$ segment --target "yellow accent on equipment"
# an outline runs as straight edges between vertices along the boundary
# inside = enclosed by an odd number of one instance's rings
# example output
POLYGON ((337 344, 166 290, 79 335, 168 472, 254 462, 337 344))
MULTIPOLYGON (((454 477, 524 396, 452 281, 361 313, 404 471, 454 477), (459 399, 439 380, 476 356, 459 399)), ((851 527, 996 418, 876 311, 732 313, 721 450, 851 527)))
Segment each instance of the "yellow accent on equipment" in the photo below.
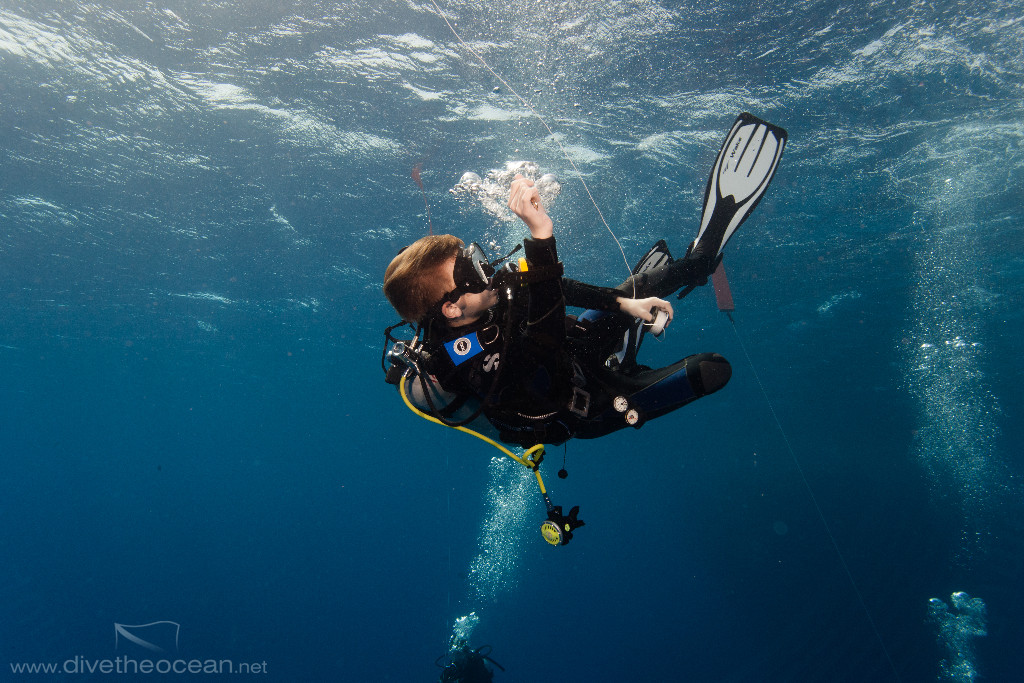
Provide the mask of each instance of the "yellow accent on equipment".
MULTIPOLYGON (((417 415, 429 421, 472 435, 489 444, 534 473, 548 512, 549 517, 541 526, 541 534, 545 541, 554 546, 566 545, 571 539, 573 529, 578 526, 583 526, 583 522, 576 519, 578 505, 571 510, 567 521, 562 517, 561 508, 553 505, 547 493, 539 468, 544 458, 545 453, 543 444, 539 443, 523 451, 521 457, 503 445, 485 435, 461 425, 451 425, 421 410, 412 403, 406 390, 406 384, 412 369, 403 374, 398 383, 399 392, 406 406, 417 415)), ((523 270, 527 269, 524 261, 523 270)))
MULTIPOLYGON (((452 428, 476 437, 493 446, 512 459, 534 472, 542 495, 547 494, 539 469, 545 453, 543 444, 537 444, 525 450, 521 458, 503 445, 488 437, 478 432, 463 426, 457 426, 452 428)), ((403 375, 399 384, 399 391, 404 402, 409 409, 419 416, 429 421, 445 426, 450 426, 417 408, 408 397, 405 387, 407 376, 403 375)))
POLYGON ((547 520, 541 524, 541 533, 545 541, 553 546, 557 546, 561 545, 562 539, 561 532, 557 524, 551 520, 547 520))

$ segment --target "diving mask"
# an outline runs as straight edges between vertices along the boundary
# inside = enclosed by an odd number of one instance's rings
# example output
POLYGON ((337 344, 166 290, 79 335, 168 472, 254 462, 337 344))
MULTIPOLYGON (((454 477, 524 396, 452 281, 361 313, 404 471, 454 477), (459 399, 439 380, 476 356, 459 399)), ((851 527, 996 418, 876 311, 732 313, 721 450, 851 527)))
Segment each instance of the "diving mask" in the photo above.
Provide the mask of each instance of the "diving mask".
MULTIPOLYGON (((480 245, 476 243, 472 243, 456 254, 453 272, 455 288, 447 293, 435 306, 439 307, 448 302, 455 303, 465 294, 479 294, 490 288, 501 285, 495 281, 501 279, 501 273, 497 273, 496 267, 511 257, 522 245, 517 245, 509 254, 494 261, 488 261, 486 254, 480 245)), ((502 273, 506 272, 508 266, 502 269, 502 273)))
POLYGON ((460 251, 456 256, 453 275, 456 287, 451 295, 470 293, 474 294, 483 292, 488 288, 495 271, 494 265, 489 262, 485 253, 478 243, 474 242, 460 251))

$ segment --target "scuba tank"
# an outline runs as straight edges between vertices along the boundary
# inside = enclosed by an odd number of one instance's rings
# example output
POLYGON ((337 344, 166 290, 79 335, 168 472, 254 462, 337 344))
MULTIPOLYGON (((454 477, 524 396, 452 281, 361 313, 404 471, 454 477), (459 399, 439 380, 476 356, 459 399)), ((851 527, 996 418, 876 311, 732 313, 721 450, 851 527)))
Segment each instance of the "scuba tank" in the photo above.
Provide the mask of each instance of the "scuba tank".
POLYGON ((480 401, 474 396, 446 391, 429 369, 432 362, 432 356, 417 335, 410 339, 396 339, 390 335, 390 327, 387 336, 391 344, 386 350, 382 362, 385 372, 385 381, 398 387, 402 387, 402 377, 406 378, 404 385, 405 398, 420 411, 448 425, 470 425, 477 431, 494 432, 493 428, 487 420, 481 416, 480 401))

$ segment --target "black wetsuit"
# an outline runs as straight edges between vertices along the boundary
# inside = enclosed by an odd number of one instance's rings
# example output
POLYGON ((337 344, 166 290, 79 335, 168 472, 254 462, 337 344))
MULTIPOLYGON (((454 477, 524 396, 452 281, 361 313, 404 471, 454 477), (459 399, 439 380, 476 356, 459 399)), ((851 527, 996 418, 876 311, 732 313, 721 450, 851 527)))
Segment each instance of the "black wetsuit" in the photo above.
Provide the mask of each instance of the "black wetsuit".
POLYGON ((560 443, 573 436, 575 418, 572 409, 574 367, 566 345, 565 305, 610 311, 618 308, 615 298, 622 294, 614 289, 593 286, 561 277, 554 237, 541 240, 527 239, 524 243, 528 272, 541 275, 526 279, 510 301, 504 296, 480 321, 453 329, 442 323, 429 326, 427 342, 436 361, 431 370, 445 391, 483 401, 483 414, 498 431, 502 440, 526 445, 539 442, 560 443))
MULTIPOLYGON (((635 356, 644 330, 637 320, 620 312, 616 297, 632 295, 634 283, 629 281, 616 289, 595 286, 562 277, 554 238, 524 241, 528 273, 511 298, 503 295, 498 304, 474 324, 452 328, 439 318, 425 324, 425 342, 431 358, 429 370, 443 390, 457 397, 446 406, 435 406, 446 417, 469 405, 477 405, 502 441, 527 446, 537 443, 559 444, 570 438, 596 438, 627 426, 637 426, 724 386, 731 372, 725 358, 709 353, 693 355, 664 368, 652 369, 635 363, 635 356), (607 363, 617 348, 628 348, 624 364, 607 363), (584 317, 566 316, 566 305, 588 309, 584 317)), ((664 295, 679 287, 680 274, 691 280, 692 264, 677 262, 646 275, 636 288, 637 297, 664 295)))

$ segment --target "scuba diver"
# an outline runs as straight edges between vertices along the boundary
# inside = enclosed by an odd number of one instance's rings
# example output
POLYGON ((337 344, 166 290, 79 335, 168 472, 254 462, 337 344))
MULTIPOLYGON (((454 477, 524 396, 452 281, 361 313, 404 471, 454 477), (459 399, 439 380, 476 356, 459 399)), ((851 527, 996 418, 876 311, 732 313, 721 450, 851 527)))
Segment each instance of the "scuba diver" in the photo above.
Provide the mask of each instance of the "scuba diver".
POLYGON ((471 649, 465 640, 460 640, 449 653, 439 658, 435 663, 443 669, 438 683, 490 683, 493 679, 494 671, 486 666, 485 662, 492 664, 502 671, 506 670, 489 656, 492 649, 490 645, 485 645, 475 649, 471 649), (447 663, 442 665, 442 659, 447 663))
POLYGON ((387 329, 386 340, 393 343, 382 360, 388 381, 398 385, 409 406, 448 426, 468 425, 511 445, 560 444, 571 438, 594 439, 628 426, 636 427, 722 388, 731 377, 731 365, 718 353, 699 353, 657 370, 636 362, 640 345, 647 332, 659 335, 674 316, 671 304, 662 298, 679 291, 679 299, 709 280, 721 261, 725 245, 763 195, 776 169, 787 138, 785 130, 745 113, 737 118, 719 153, 705 191, 704 209, 698 234, 681 259, 673 259, 665 242, 660 240, 639 262, 625 282, 612 289, 565 278, 557 252, 553 224, 531 179, 515 176, 507 204, 528 228, 523 257, 491 261, 476 243, 468 246, 452 235, 431 235, 418 240, 398 254, 386 269, 383 292, 404 321, 387 329), (398 340, 391 331, 406 323, 416 328, 412 340, 398 340), (566 315, 566 306, 586 309, 581 315, 566 315))

